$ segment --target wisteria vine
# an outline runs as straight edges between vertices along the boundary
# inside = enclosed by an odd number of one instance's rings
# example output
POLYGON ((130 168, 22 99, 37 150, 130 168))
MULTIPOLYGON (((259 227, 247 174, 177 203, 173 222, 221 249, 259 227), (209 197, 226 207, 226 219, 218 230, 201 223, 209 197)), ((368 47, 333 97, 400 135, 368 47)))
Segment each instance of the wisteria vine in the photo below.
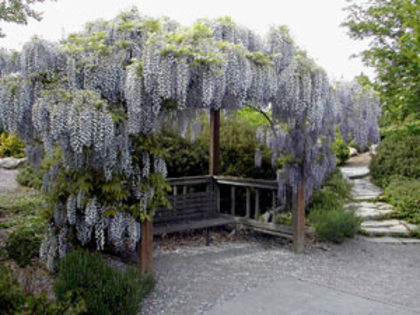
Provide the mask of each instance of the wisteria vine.
POLYGON ((53 217, 48 234, 41 247, 41 257, 52 270, 55 265, 55 258, 64 256, 76 242, 102 250, 108 245, 123 250, 134 250, 140 237, 139 221, 149 218, 157 206, 164 205, 166 165, 152 139, 165 123, 177 122, 180 134, 200 129, 193 117, 204 109, 236 109, 250 105, 262 111, 272 109, 273 127, 270 132, 261 132, 260 136, 273 150, 273 166, 281 155, 292 156, 283 166, 284 174, 279 174, 279 197, 282 198, 286 183, 296 189, 304 174, 308 187, 308 197, 314 188, 319 186, 335 166, 335 158, 330 149, 333 140, 338 107, 335 95, 331 90, 326 74, 297 48, 284 27, 272 27, 265 38, 246 28, 236 25, 228 18, 201 20, 188 29, 169 19, 153 19, 131 10, 110 21, 102 21, 89 24, 84 32, 71 35, 59 44, 50 43, 37 38, 25 45, 21 52, 13 54, 3 51, 0 55, 0 126, 19 135, 26 142, 29 161, 32 165, 39 166, 44 154, 54 160, 44 177, 43 190, 51 196, 53 217))

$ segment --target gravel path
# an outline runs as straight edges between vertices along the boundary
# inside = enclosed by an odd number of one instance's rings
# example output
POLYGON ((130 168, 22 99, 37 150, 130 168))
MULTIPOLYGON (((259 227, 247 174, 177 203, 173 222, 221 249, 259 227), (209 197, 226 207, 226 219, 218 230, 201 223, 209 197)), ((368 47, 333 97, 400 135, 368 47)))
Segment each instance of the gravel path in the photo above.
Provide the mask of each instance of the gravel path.
POLYGON ((7 170, 0 168, 0 193, 7 192, 11 192, 17 189, 18 187, 18 183, 16 182, 16 178, 18 170, 7 170))
POLYGON ((155 253, 155 268, 158 282, 155 290, 144 302, 141 314, 204 314, 216 306, 248 292, 282 280, 286 276, 306 281, 354 295, 409 309, 420 314, 420 300, 417 295, 420 285, 420 245, 410 245, 377 244, 358 239, 348 241, 341 245, 329 245, 327 249, 318 247, 308 248, 302 255, 294 255, 290 249, 290 245, 277 245, 272 242, 228 242, 207 247, 203 246, 188 246, 166 251, 157 249, 155 253))

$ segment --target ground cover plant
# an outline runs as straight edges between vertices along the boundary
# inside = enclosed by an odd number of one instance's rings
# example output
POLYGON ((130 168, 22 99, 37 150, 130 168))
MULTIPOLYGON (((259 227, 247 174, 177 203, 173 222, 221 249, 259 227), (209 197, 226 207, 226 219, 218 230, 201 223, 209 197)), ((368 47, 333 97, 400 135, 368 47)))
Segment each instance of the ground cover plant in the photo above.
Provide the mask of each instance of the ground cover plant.
POLYGON ((68 295, 64 302, 58 302, 52 301, 47 298, 45 293, 39 294, 26 293, 19 283, 12 270, 5 265, 1 265, 0 270, 0 314, 11 314, 34 315, 57 315, 66 314, 71 315, 84 314, 86 310, 85 304, 82 299, 68 295))

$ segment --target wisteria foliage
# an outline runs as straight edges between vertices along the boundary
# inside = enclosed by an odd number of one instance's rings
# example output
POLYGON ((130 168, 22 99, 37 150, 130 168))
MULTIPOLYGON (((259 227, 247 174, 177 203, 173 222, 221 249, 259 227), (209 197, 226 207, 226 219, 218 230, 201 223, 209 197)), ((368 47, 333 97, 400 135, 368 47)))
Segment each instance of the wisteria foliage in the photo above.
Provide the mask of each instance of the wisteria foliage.
POLYGON ((3 53, 0 57, 0 126, 21 136, 27 145, 29 162, 39 165, 39 149, 42 145, 47 155, 52 156, 58 147, 63 155, 44 177, 43 191, 52 191, 65 171, 77 187, 60 198, 49 232, 41 248, 41 257, 50 268, 54 268, 54 258, 65 255, 75 238, 82 245, 94 244, 98 250, 103 250, 107 245, 134 250, 140 235, 139 218, 153 210, 150 206, 157 188, 152 185, 155 173, 167 177, 166 163, 148 147, 137 148, 137 138, 154 136, 165 123, 178 124, 179 133, 185 135, 189 129, 192 138, 200 129, 193 117, 204 109, 222 109, 233 110, 249 105, 262 110, 273 109, 273 131, 261 133, 273 150, 273 166, 278 155, 291 154, 296 161, 286 164, 286 176, 279 176, 279 198, 286 184, 296 188, 304 175, 307 179, 308 191, 320 185, 336 163, 329 148, 334 136, 334 127, 337 107, 326 76, 308 57, 297 49, 284 27, 272 27, 265 38, 244 27, 236 25, 228 18, 201 20, 188 29, 167 18, 159 20, 140 15, 136 10, 131 10, 110 21, 101 21, 89 24, 84 32, 72 35, 58 45, 38 39, 31 40, 14 59, 3 53), (95 188, 78 184, 90 171, 104 180, 103 186, 112 190, 113 179, 130 187, 130 193, 117 200, 109 200, 95 188), (299 171, 304 164, 304 173, 299 171), (120 209, 138 209, 126 211, 120 209))

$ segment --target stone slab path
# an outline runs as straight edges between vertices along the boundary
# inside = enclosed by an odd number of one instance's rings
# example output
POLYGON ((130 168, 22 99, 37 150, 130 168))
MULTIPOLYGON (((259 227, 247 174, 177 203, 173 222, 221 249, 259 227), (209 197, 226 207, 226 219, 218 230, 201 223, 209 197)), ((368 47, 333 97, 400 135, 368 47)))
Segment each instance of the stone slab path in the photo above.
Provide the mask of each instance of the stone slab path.
POLYGON ((6 192, 12 192, 18 188, 18 184, 16 180, 17 172, 19 171, 15 170, 8 170, 0 168, 0 194, 6 192))
MULTIPOLYGON (((358 163, 354 163, 351 158, 347 166, 339 168, 347 180, 353 184, 351 196, 354 201, 344 205, 348 209, 355 209, 356 214, 363 219, 361 230, 362 234, 372 237, 376 237, 376 242, 384 241, 389 243, 389 239, 379 237, 409 237, 412 231, 418 228, 416 225, 410 224, 402 220, 391 219, 387 219, 394 210, 393 206, 384 202, 377 201, 384 194, 382 189, 373 184, 369 176, 369 170, 368 166, 370 159, 362 155, 356 157, 358 163)), ((397 240, 393 243, 403 243, 401 240, 397 240)), ((414 238, 411 243, 419 243, 414 238)))

